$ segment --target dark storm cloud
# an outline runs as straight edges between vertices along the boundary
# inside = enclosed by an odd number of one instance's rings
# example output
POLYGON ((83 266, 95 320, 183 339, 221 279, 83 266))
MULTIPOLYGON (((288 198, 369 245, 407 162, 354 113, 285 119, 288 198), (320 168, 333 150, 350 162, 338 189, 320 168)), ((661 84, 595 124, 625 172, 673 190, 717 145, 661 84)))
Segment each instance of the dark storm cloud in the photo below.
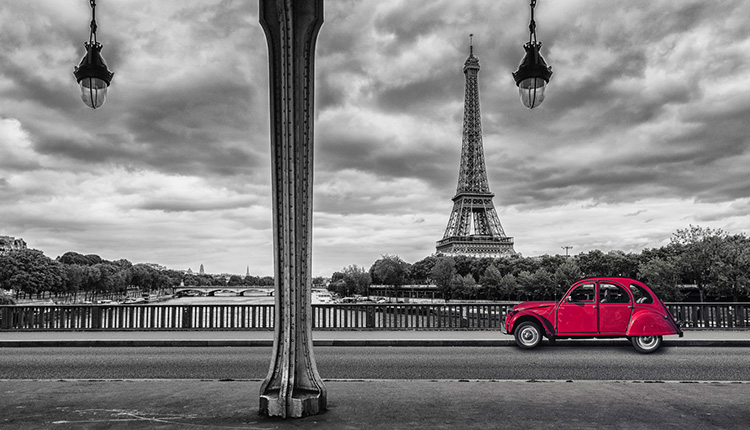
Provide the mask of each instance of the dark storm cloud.
POLYGON ((316 167, 328 173, 343 169, 355 170, 387 180, 389 178, 413 178, 426 181, 431 184, 441 187, 446 184, 446 168, 450 167, 452 182, 458 169, 451 160, 447 160, 441 149, 444 143, 424 140, 411 142, 403 142, 396 136, 358 136, 355 129, 352 133, 327 133, 327 130, 322 130, 319 139, 316 167))
POLYGON ((227 82, 214 82, 208 81, 185 86, 177 90, 172 90, 151 94, 136 101, 139 108, 125 115, 124 122, 131 131, 133 140, 146 146, 140 154, 144 162, 153 166, 161 166, 168 169, 172 166, 179 171, 187 164, 200 164, 207 171, 223 174, 239 173, 248 167, 257 167, 259 161, 251 155, 246 145, 241 145, 249 136, 247 115, 250 111, 247 88, 227 82))
POLYGON ((418 81, 392 86, 381 85, 386 88, 372 90, 377 95, 377 104, 383 110, 391 112, 407 112, 414 113, 415 110, 425 111, 428 116, 435 105, 440 105, 460 97, 462 92, 459 85, 445 85, 448 83, 457 81, 453 74, 443 73, 441 75, 433 76, 418 81))
POLYGON ((13 82, 12 89, 4 93, 7 98, 16 102, 35 103, 44 104, 47 108, 62 109, 68 107, 70 98, 66 86, 69 82, 62 84, 57 77, 50 77, 46 70, 37 68, 32 65, 18 63, 4 55, 0 55, 0 61, 6 65, 3 70, 2 77, 13 82))
POLYGON ((153 210, 168 212, 185 212, 208 211, 221 211, 231 209, 247 208, 253 199, 248 198, 236 201, 207 201, 191 199, 162 199, 147 201, 136 206, 138 209, 153 210))

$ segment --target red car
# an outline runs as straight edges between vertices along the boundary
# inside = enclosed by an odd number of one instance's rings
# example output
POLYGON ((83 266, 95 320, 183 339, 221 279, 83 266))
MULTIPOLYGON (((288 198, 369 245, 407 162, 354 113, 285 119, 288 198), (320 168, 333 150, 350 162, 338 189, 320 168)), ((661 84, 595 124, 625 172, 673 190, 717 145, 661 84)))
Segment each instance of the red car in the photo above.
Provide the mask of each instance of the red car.
POLYGON ((600 277, 580 280, 573 285, 559 302, 549 301, 537 301, 525 302, 514 306, 507 315, 504 327, 506 333, 514 335, 517 345, 524 349, 534 348, 540 343, 543 336, 553 340, 561 338, 610 338, 627 337, 639 353, 652 353, 661 346, 662 336, 678 334, 681 338, 684 334, 664 304, 647 285, 634 279, 614 277, 600 277))

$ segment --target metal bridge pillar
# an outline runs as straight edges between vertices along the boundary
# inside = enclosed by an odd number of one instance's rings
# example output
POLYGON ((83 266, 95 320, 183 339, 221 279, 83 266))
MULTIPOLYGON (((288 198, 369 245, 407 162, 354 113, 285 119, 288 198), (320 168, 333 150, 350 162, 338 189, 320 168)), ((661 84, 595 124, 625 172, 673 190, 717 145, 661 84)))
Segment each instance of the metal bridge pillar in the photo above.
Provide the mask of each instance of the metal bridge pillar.
POLYGON ((275 317, 273 353, 269 372, 260 389, 260 414, 285 418, 313 415, 326 410, 326 390, 318 373, 313 353, 311 329, 311 250, 313 159, 314 60, 317 35, 323 21, 323 0, 260 0, 260 22, 266 35, 269 55, 270 90, 272 179, 275 276, 275 317))

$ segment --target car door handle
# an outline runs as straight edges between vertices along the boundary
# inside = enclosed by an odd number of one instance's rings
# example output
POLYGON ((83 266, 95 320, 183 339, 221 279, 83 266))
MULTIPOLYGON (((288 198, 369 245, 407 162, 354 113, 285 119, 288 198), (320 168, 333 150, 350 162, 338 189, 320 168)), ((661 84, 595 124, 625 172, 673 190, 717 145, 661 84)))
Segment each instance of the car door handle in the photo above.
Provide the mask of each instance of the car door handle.
POLYGON ((593 305, 593 309, 597 309, 598 308, 597 305, 593 305))

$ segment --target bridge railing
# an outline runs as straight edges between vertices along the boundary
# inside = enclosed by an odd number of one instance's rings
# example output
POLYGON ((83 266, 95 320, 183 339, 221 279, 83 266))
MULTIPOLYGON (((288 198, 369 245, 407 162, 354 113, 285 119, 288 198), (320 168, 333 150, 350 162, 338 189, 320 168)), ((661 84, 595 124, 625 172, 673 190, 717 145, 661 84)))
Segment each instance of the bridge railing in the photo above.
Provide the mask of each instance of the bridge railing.
MULTIPOLYGON (((272 330, 274 326, 274 305, 269 304, 241 305, 37 305, 0 306, 0 331, 141 330, 272 330)), ((329 304, 313 305, 313 328, 321 330, 448 330, 457 329, 480 330, 500 330, 506 312, 514 303, 396 304, 329 304)), ((750 329, 750 303, 668 303, 667 307, 684 329, 750 329)))
POLYGON ((697 302, 684 303, 665 303, 671 314, 681 325, 685 329, 745 329, 750 328, 750 303, 740 302, 703 303, 697 302))

